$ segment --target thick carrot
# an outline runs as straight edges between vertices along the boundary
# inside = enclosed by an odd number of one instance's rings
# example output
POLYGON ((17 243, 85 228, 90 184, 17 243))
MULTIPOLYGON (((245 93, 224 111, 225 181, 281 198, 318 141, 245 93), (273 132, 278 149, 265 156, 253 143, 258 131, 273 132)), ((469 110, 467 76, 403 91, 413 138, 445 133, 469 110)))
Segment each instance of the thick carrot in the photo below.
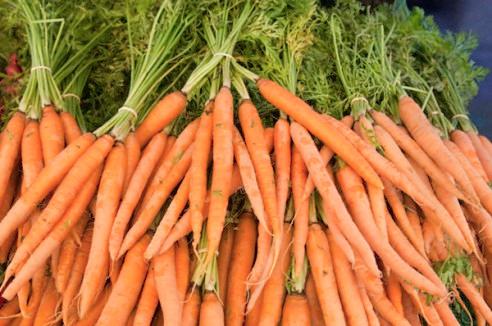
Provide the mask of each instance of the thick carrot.
POLYGON ((69 144, 76 140, 82 133, 82 132, 76 120, 72 114, 67 112, 63 112, 58 113, 63 126, 64 137, 67 144, 69 144))
POLYGON ((460 150, 467 158, 474 168, 480 175, 483 178, 488 181, 489 179, 480 160, 476 149, 474 146, 474 144, 468 134, 463 131, 459 130, 455 130, 450 134, 452 142, 458 146, 460 150))
POLYGON ((58 325, 57 319, 57 315, 58 301, 59 299, 53 279, 50 279, 44 291, 42 299, 34 320, 33 326, 58 325))
POLYGON ((157 163, 163 152, 166 144, 166 136, 162 133, 157 133, 151 140, 144 150, 142 157, 139 161, 131 178, 121 203, 119 206, 111 231, 109 242, 109 252, 112 262, 116 259, 118 253, 128 224, 130 220, 131 216, 139 201, 152 171, 157 163))
POLYGON ((33 120, 27 120, 22 137, 21 150, 21 154, 23 177, 23 185, 27 188, 31 186, 43 168, 44 165, 43 160, 42 148, 40 136, 39 125, 37 121, 33 120))
POLYGON ((231 261, 234 255, 234 251, 233 251, 236 233, 232 225, 227 225, 224 229, 219 247, 219 254, 217 259, 218 271, 218 275, 219 289, 218 294, 221 302, 225 303, 227 299, 228 285, 229 285, 228 281, 231 261))
POLYGON ((203 219, 202 212, 207 192, 207 170, 212 143, 213 117, 213 113, 214 101, 209 101, 206 105, 200 119, 199 127, 196 133, 195 142, 195 150, 190 168, 190 172, 191 176, 190 181, 190 188, 191 190, 189 195, 191 220, 192 221, 193 237, 193 248, 197 247, 199 241, 202 228, 203 219))
POLYGON ((265 144, 268 152, 270 153, 273 149, 274 143, 274 128, 270 128, 265 128, 264 131, 265 144))
POLYGON ((308 302, 304 295, 296 294, 291 294, 286 297, 285 302, 283 308, 282 319, 281 326, 311 326, 310 314, 308 302))
POLYGON ((466 133, 471 141, 476 151, 479 160, 485 172, 487 182, 488 181, 492 181, 492 154, 490 154, 482 143, 478 134, 471 131, 466 133))
POLYGON ((168 94, 153 107, 139 126, 136 131, 135 134, 142 148, 156 133, 157 133, 163 129, 178 116, 183 111, 186 106, 187 101, 186 94, 179 91, 176 91, 168 94))
POLYGON ((347 325, 367 325, 368 323, 367 317, 364 309, 364 305, 361 298, 355 275, 350 264, 342 250, 337 244, 331 233, 327 232, 327 237, 332 258, 334 272, 340 298, 346 318, 347 325))
POLYGON ((257 226, 253 214, 249 212, 245 212, 239 218, 237 230, 235 231, 234 242, 228 276, 227 285, 227 295, 225 301, 225 321, 227 325, 243 325, 247 300, 247 278, 253 264, 255 252, 256 238, 257 237, 256 230, 257 226))
POLYGON ((83 276, 88 259, 93 233, 93 225, 89 225, 86 229, 82 238, 82 242, 76 254, 71 271, 69 280, 63 293, 62 294, 62 317, 64 324, 68 325, 72 323, 71 318, 77 318, 77 307, 75 298, 80 288, 83 276))
POLYGON ((325 203, 330 205, 335 213, 341 230, 354 249, 359 252, 370 269, 376 276, 379 272, 373 252, 369 245, 353 222, 351 217, 344 203, 333 182, 330 178, 322 161, 319 153, 309 133, 300 125, 295 122, 291 124, 291 133, 293 141, 300 152, 318 190, 325 203))
POLYGON ((193 146, 190 146, 180 160, 171 170, 167 176, 153 194, 147 203, 141 208, 139 213, 136 215, 134 224, 128 231, 124 238, 117 257, 120 258, 135 244, 146 231, 166 200, 180 181, 184 178, 190 165, 193 146))
POLYGON ((341 135, 333 128, 329 127, 320 114, 316 113, 308 104, 278 84, 270 80, 262 79, 257 81, 257 86, 262 96, 270 103, 284 112, 305 127, 344 160, 356 170, 358 174, 362 176, 365 181, 381 188, 383 187, 381 181, 376 173, 366 160, 355 148, 348 139, 341 135))
POLYGON ((225 325, 224 316, 224 311, 222 305, 219 300, 218 296, 213 292, 206 292, 203 297, 200 309, 200 317, 199 326, 221 326, 225 325))
POLYGON ((483 316, 487 322, 487 323, 492 324, 492 312, 490 308, 485 301, 478 290, 473 283, 468 280, 464 275, 460 274, 456 274, 455 277, 456 283, 458 287, 469 300, 473 308, 483 316))
POLYGON ((109 244, 109 239, 112 225, 118 209, 124 186, 127 160, 125 147, 122 143, 118 143, 113 149, 106 160, 99 187, 96 200, 96 213, 94 219, 94 230, 89 257, 81 287, 80 302, 80 315, 84 317, 90 307, 95 301, 98 295, 104 287, 105 281, 110 269, 109 244))
POLYGON ((154 273, 155 283, 161 307, 163 312, 165 325, 179 325, 182 316, 183 306, 183 300, 180 295, 177 285, 175 254, 175 248, 171 248, 163 254, 154 258, 153 260, 154 266, 154 273))
POLYGON ((141 150, 140 145, 137 140, 135 134, 132 132, 127 135, 124 143, 127 152, 126 173, 124 187, 124 193, 126 193, 131 179, 140 160, 141 156, 141 150))
MULTIPOLYGON (((0 203, 0 222, 11 206, 17 191, 18 186, 17 181, 17 174, 13 174, 11 177, 7 187, 7 190, 3 199, 0 203)), ((14 231, 10 236, 0 247, 0 264, 4 264, 7 260, 10 252, 10 250, 14 243, 17 237, 17 235, 14 231)))
POLYGON ((138 303, 136 307, 135 317, 132 325, 139 326, 146 326, 151 325, 154 314, 157 307, 159 303, 157 291, 155 286, 155 282, 153 270, 153 266, 151 266, 148 271, 138 303))
POLYGON ((316 290, 311 272, 309 274, 306 281, 305 290, 306 297, 308 301, 310 312, 310 319, 313 326, 325 326, 323 316, 318 297, 317 298, 316 290))
POLYGON ((233 167, 233 133, 234 129, 233 114, 233 100, 230 88, 223 86, 216 97, 214 104, 213 119, 213 166, 211 186, 211 193, 207 226, 207 254, 205 260, 206 264, 210 263, 217 250, 219 247, 221 235, 224 225, 231 185, 231 178, 233 167))
POLYGON ((289 192, 291 161, 291 142, 289 122, 285 119, 279 119, 276 123, 274 129, 274 144, 275 166, 275 172, 277 196, 278 203, 277 206, 278 214, 282 219, 285 214, 289 192))
MULTIPOLYGON (((6 125, 2 133, 2 140, 0 143, 0 169, 2 172, 0 176, 0 202, 2 202, 12 173, 14 169, 14 166, 20 154, 20 148, 23 135, 23 131, 25 126, 25 115, 21 113, 16 112, 6 125)), ((3 243, 4 239, 0 238, 0 244, 3 243)), ((5 236, 8 236, 12 230, 5 236)))
POLYGON ((187 294, 185 302, 184 302, 182 318, 181 319, 181 326, 194 326, 198 325, 199 319, 200 310, 201 302, 201 297, 200 293, 196 288, 194 291, 190 289, 187 294))
MULTIPOLYGON (((145 258, 149 260, 159 253, 161 247, 169 232, 178 219, 186 205, 188 201, 191 184, 191 174, 188 172, 178 188, 178 189, 169 206, 165 212, 153 237, 145 253, 145 258)), ((127 244, 123 243, 122 249, 126 248, 127 244)))
POLYGON ((181 238, 176 244, 175 255, 176 273, 178 294, 179 294, 181 301, 185 302, 185 298, 190 281, 190 275, 191 265, 190 253, 188 245, 188 242, 186 238, 181 238))
POLYGON ((311 268, 311 272, 313 277, 325 324, 330 325, 345 325, 346 323, 339 295, 333 266, 333 262, 328 241, 326 236, 321 227, 317 224, 312 224, 309 228, 309 233, 307 243, 307 254, 311 268))
POLYGON ((492 155, 492 143, 488 138, 483 135, 480 135, 479 138, 481 142, 482 146, 484 146, 485 150, 490 154, 488 155, 492 155))
POLYGON ((138 300, 138 296, 144 284, 148 268, 147 264, 143 256, 144 251, 150 240, 146 234, 137 243, 128 253, 125 258, 120 274, 117 281, 112 288, 111 293, 105 306, 96 324, 101 326, 106 325, 121 325, 125 324, 138 300))
POLYGON ((63 125, 59 115, 52 106, 46 106, 43 110, 42 117, 40 121, 40 134, 42 146, 43 153, 43 157, 46 165, 50 162, 63 150, 65 146, 65 142, 64 131, 63 125))

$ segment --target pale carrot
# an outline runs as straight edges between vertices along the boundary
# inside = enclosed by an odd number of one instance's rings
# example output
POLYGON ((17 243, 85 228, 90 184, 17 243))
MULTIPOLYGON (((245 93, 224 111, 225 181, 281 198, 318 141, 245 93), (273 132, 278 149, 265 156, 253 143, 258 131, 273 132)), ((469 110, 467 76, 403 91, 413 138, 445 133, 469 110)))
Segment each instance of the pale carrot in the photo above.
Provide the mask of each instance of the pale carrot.
POLYGON ((434 310, 435 309, 444 325, 457 326, 461 325, 460 324, 453 313, 449 306, 449 304, 446 300, 443 300, 433 303, 434 310))
POLYGON ((43 297, 40 304, 34 320, 33 326, 57 325, 61 324, 57 320, 57 313, 59 297, 58 296, 53 279, 50 279, 44 290, 43 297))
POLYGON ((458 287, 469 300, 473 308, 481 314, 489 324, 492 324, 492 312, 490 308, 484 300, 480 293, 471 281, 468 280, 464 275, 460 274, 456 274, 455 277, 456 283, 458 287))
POLYGON ((411 300, 406 292, 402 292, 402 303, 403 305, 405 318, 409 321, 412 326, 421 326, 421 322, 418 313, 418 311, 413 304, 411 300))
POLYGON ((404 312, 402 300, 402 290, 400 286, 398 277, 393 273, 389 272, 386 276, 386 290, 388 298, 396 309, 400 314, 404 315, 404 312))
POLYGON ((367 316, 369 326, 381 326, 379 318, 374 309, 374 307, 361 280, 357 277, 357 283, 359 287, 359 291, 361 299, 364 305, 364 309, 367 316))
POLYGON ((39 126, 40 126, 40 134, 42 146, 43 156, 46 165, 50 162, 64 149, 65 145, 65 138, 63 125, 59 115, 52 106, 46 106, 43 110, 42 115, 39 126))

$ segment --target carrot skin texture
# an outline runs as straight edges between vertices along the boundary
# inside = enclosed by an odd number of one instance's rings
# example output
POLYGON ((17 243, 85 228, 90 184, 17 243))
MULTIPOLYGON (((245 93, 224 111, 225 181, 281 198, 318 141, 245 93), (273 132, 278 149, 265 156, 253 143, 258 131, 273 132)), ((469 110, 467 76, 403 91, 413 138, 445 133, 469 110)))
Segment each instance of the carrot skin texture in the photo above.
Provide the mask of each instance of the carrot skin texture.
POLYGON ((160 304, 164 315, 164 324, 169 325, 179 325, 181 320, 183 308, 183 298, 180 296, 177 283, 175 255, 175 248, 173 247, 160 256, 156 256, 153 260, 154 266, 154 274, 155 282, 160 304))
POLYGON ((236 233, 233 227, 227 227, 227 225, 222 234, 221 241, 219 247, 219 254, 217 260, 218 271, 219 291, 219 297, 221 301, 225 303, 227 299, 228 285, 229 285, 228 280, 231 262, 233 255, 233 251, 236 233))
MULTIPOLYGON (((53 324, 53 323, 53 320, 56 320, 56 313, 58 301, 58 294, 55 287, 53 280, 51 279, 47 285, 45 289, 43 294, 43 298, 37 312, 36 316, 34 320, 33 326, 45 326, 43 325, 53 324)), ((57 325, 60 323, 57 322, 53 325, 57 325)))
POLYGON ((467 157, 468 161, 472 164, 474 168, 480 175, 480 176, 486 180, 488 180, 488 177, 480 160, 478 154, 477 150, 469 135, 463 131, 459 130, 452 131, 450 136, 452 142, 457 145, 462 153, 467 157))
POLYGON ((68 112, 60 112, 59 114, 63 127, 65 140, 67 144, 70 144, 76 140, 82 133, 82 132, 76 120, 72 114, 68 112))
POLYGON ((299 295, 293 294, 287 296, 285 300, 282 316, 281 326, 295 326, 297 325, 302 326, 311 326, 310 314, 309 309, 308 301, 304 295, 299 295))
POLYGON ((182 301, 184 302, 187 291, 190 281, 190 276, 191 264, 190 253, 188 245, 188 242, 186 238, 181 238, 176 244, 175 255, 175 259, 177 279, 177 283, 178 293, 182 301))
POLYGON ((43 109, 42 116, 40 123, 40 132, 43 154, 44 160, 47 165, 50 162, 64 149, 65 145, 65 138, 63 125, 59 115, 52 106, 47 106, 43 109))

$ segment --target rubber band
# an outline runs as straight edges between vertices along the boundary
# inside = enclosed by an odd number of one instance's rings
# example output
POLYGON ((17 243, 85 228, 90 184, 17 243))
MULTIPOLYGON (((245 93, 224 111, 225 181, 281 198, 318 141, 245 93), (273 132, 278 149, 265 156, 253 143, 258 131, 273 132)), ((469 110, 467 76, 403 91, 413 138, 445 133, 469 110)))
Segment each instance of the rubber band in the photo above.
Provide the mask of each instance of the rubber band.
POLYGON ((234 60, 234 57, 228 53, 222 52, 217 52, 213 54, 214 58, 216 56, 221 56, 226 57, 230 59, 234 60))
POLYGON ((439 111, 432 111, 430 112, 432 116, 433 114, 433 116, 441 114, 441 112, 439 111))
POLYGON ((452 119, 460 118, 464 118, 464 119, 468 120, 470 119, 468 115, 464 114, 457 114, 453 116, 452 119))
POLYGON ((81 102, 81 98, 76 94, 72 93, 66 93, 62 95, 62 99, 63 98, 71 97, 74 98, 79 102, 81 102))
POLYGON ((136 111, 134 109, 127 106, 125 106, 121 107, 118 111, 118 112, 121 111, 126 111, 130 113, 136 118, 138 117, 138 115, 136 111))
POLYGON ((362 101, 368 103, 369 103, 367 99, 364 97, 356 97, 351 100, 351 104, 352 104, 357 101, 362 101))
POLYGON ((37 66, 31 67, 31 71, 40 70, 49 70, 47 71, 51 72, 51 68, 47 66, 39 65, 41 66, 37 66))

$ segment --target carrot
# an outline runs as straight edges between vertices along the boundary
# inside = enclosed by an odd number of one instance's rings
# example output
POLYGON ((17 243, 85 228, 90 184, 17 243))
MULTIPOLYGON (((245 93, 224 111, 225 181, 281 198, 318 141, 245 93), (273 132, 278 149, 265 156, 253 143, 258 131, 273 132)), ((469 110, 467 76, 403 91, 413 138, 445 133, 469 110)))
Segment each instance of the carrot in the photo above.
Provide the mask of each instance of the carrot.
POLYGON ((361 298, 355 275, 349 262, 346 258, 341 248, 336 243, 331 233, 327 231, 327 237, 332 258, 334 272, 340 298, 346 318, 347 325, 367 325, 368 323, 367 317, 364 309, 364 305, 361 298))
POLYGON ((324 165, 321 159, 318 151, 311 137, 305 129, 299 124, 295 122, 291 124, 291 133, 293 141, 300 152, 303 159, 324 202, 332 207, 341 230, 354 249, 360 252, 367 265, 376 276, 379 273, 373 252, 369 245, 353 222, 333 182, 330 178, 324 165))
POLYGON ((377 123, 379 125, 385 129, 393 138, 400 148, 405 151, 405 153, 419 164, 432 179, 460 199, 465 199, 465 196, 459 191, 448 177, 432 160, 416 141, 411 138, 407 133, 398 126, 387 116, 383 113, 375 111, 371 111, 371 115, 377 123))
POLYGON ((65 325, 71 324, 70 318, 77 318, 77 307, 75 298, 80 288, 83 276, 88 259, 93 233, 93 225, 88 225, 82 238, 81 244, 76 254, 73 264, 68 282, 62 295, 62 318, 65 325))
POLYGON ((175 258, 175 248, 171 248, 163 254, 154 258, 153 260, 154 266, 154 273, 155 283, 161 307, 163 312, 165 325, 179 325, 182 316, 183 306, 183 299, 182 299, 177 286, 177 274, 175 258))
POLYGON ((416 271, 402 259, 394 249, 390 245, 379 240, 379 231, 372 221, 366 217, 368 212, 370 213, 369 203, 360 177, 355 174, 354 170, 347 166, 340 168, 337 174, 337 178, 355 222, 371 246, 380 257, 385 264, 395 273, 418 288, 424 290, 429 293, 440 296, 445 296, 446 292, 444 291, 424 276, 416 271))
POLYGON ((270 128, 265 128, 264 131, 265 144, 268 152, 270 153, 273 149, 274 143, 274 128, 270 128))
POLYGON ((291 146, 290 127, 288 121, 285 119, 279 119, 276 123, 274 129, 274 143, 275 165, 276 188, 277 192, 277 198, 278 202, 277 206, 279 218, 283 218, 285 214, 289 192, 291 161, 291 146))
POLYGON ((364 286, 366 290, 371 302, 378 313, 387 321, 394 325, 410 325, 401 312, 398 312, 391 302, 387 297, 381 280, 373 276, 362 262, 358 256, 356 256, 356 265, 354 268, 357 277, 364 286))
POLYGON ((380 326, 380 319, 374 310, 374 307, 371 302, 364 286, 361 281, 357 278, 356 280, 359 287, 359 291, 361 299, 363 303, 365 312, 367 316, 369 326, 380 326))
POLYGON ((112 289, 107 302, 96 324, 97 325, 121 325, 125 324, 129 317, 138 300, 138 296, 143 286, 148 267, 146 262, 143 257, 144 250, 151 239, 145 234, 128 253, 125 258, 120 274, 117 281, 114 285, 112 289))
POLYGON ((82 236, 87 225, 88 221, 88 215, 83 213, 83 218, 80 219, 73 229, 71 234, 68 238, 64 240, 61 246, 59 259, 59 263, 57 267, 58 274, 55 280, 55 285, 59 293, 63 293, 68 283, 70 277, 70 273, 73 263, 75 259, 75 255, 79 248, 79 244, 77 242, 82 236))
POLYGON ((274 237, 274 246, 275 250, 274 263, 278 257, 281 239, 277 238, 281 235, 282 221, 283 216, 279 216, 277 192, 275 182, 275 178, 271 160, 268 152, 264 138, 264 131, 262 123, 257 110, 253 103, 249 100, 244 100, 239 107, 239 118, 243 133, 245 137, 246 144, 252 160, 266 213, 266 218, 269 222, 270 227, 274 237))
POLYGON ((189 196, 193 236, 193 249, 197 247, 200 237, 203 220, 202 212, 207 192, 207 170, 212 142, 213 118, 213 112, 214 102, 210 100, 206 105, 201 116, 199 126, 195 138, 195 151, 190 168, 190 172, 191 176, 190 181, 190 188, 191 190, 189 196))
POLYGON ((473 145, 475 149, 478 156, 479 161, 485 172, 487 182, 488 181, 492 181, 492 154, 490 154, 482 143, 478 134, 471 131, 466 133, 467 134, 473 145))
MULTIPOLYGON (((6 125, 4 130, 2 133, 2 140, 0 144, 0 169, 2 172, 0 176, 0 202, 2 202, 4 198, 11 175, 13 172, 15 164, 20 154, 20 148, 23 135, 23 131, 25 126, 25 115, 21 113, 16 112, 6 125)), ((4 236, 8 236, 13 230, 4 236)), ((0 239, 0 244, 3 243, 0 239)))
MULTIPOLYGON (((191 145, 180 160, 171 170, 167 176, 160 185, 159 189, 156 189, 152 196, 136 216, 133 226, 129 229, 124 238, 117 257, 120 258, 135 244, 146 231, 166 200, 177 185, 185 176, 191 162, 191 157, 193 149, 191 145)), ((176 205, 178 210, 180 205, 176 205)))
MULTIPOLYGON (((175 224, 186 205, 189 197, 191 176, 190 172, 188 172, 178 188, 178 189, 169 206, 165 212, 153 237, 144 255, 147 260, 149 260, 160 252, 159 251, 171 228, 175 224)), ((125 244, 126 238, 122 246, 121 250, 124 250, 130 246, 127 242, 125 244)))
POLYGON ((321 227, 317 224, 312 224, 309 228, 309 233, 307 243, 307 254, 311 268, 311 272, 314 280, 317 294, 323 314, 325 324, 330 325, 345 325, 346 323, 337 287, 333 266, 333 261, 330 253, 330 249, 328 241, 321 227))
POLYGON ((272 240, 271 234, 262 226, 258 223, 258 234, 256 255, 255 262, 248 277, 248 288, 252 294, 254 292, 253 288, 257 288, 259 287, 254 285, 259 285, 260 289, 263 284, 261 284, 262 278, 268 268, 269 260, 271 252, 272 240))
POLYGON ((228 287, 229 283, 228 282, 231 261, 234 255, 234 251, 233 251, 236 233, 232 225, 227 225, 224 229, 219 247, 219 254, 217 259, 218 269, 218 275, 219 289, 218 294, 221 302, 225 303, 227 299, 228 287))
POLYGON ((480 135, 479 138, 481 142, 482 146, 484 146, 484 149, 490 154, 488 155, 492 155, 492 144, 488 138, 482 135, 480 135))
POLYGON ((393 305, 400 314, 404 315, 404 312, 402 300, 402 290, 400 286, 398 277, 393 273, 388 273, 387 276, 386 281, 387 279, 386 289, 387 295, 389 299, 393 305))
POLYGON ((71 113, 63 111, 59 113, 59 115, 63 128, 64 137, 65 139, 67 144, 69 144, 75 141, 82 133, 75 118, 74 117, 71 113))
POLYGON ((38 122, 34 120, 28 120, 27 119, 22 138, 21 147, 21 154, 23 177, 23 185, 27 188, 31 186, 43 168, 44 165, 40 135, 39 126, 38 122))
POLYGON ((286 297, 283 309, 281 326, 293 326, 297 325, 302 326, 310 326, 311 324, 309 308, 307 298, 303 295, 295 294, 291 294, 286 297))
POLYGON ((116 258, 122 242, 127 225, 129 223, 131 216, 139 201, 152 171, 163 152, 166 144, 166 137, 163 133, 159 133, 154 136, 146 147, 141 158, 138 163, 126 189, 127 189, 119 206, 111 231, 109 242, 109 252, 111 260, 114 261, 116 258))
MULTIPOLYGON (((413 200, 407 196, 404 196, 403 201, 403 203, 406 209, 406 213, 409 221, 411 225, 414 230, 414 233, 419 243, 424 243, 422 231, 422 228, 417 206, 413 200)), ((424 246, 424 257, 426 257, 425 248, 425 243, 424 246)), ((386 217, 386 212, 385 215, 386 217)))
POLYGON ((48 281, 48 277, 45 274, 45 270, 40 268, 36 273, 33 279, 31 289, 31 293, 28 304, 27 310, 24 314, 20 323, 20 325, 25 325, 25 326, 33 324, 35 319, 42 299, 44 294, 46 285, 48 281))
POLYGON ((468 160, 474 168, 480 175, 483 179, 488 180, 488 177, 480 160, 477 151, 472 142, 471 138, 468 134, 463 131, 459 130, 454 130, 450 135, 453 143, 458 146, 461 152, 466 156, 468 160))
POLYGON ((366 160, 345 137, 339 134, 335 129, 328 126, 327 122, 323 120, 322 116, 316 112, 305 102, 278 84, 270 80, 263 79, 259 79, 256 84, 262 96, 271 104, 284 112, 300 124, 304 126, 345 161, 355 169, 358 174, 362 176, 364 180, 379 188, 383 187, 381 181, 376 173, 366 160))
POLYGON ((181 319, 181 326, 194 326, 198 325, 200 311, 201 301, 201 296, 198 290, 194 290, 190 289, 187 294, 185 302, 184 302, 182 318, 181 319))
POLYGON ((187 101, 186 94, 179 91, 176 91, 168 94, 153 107, 136 130, 135 135, 141 146, 142 147, 158 132, 163 129, 181 113, 186 106, 187 101))
POLYGON ((200 309, 200 319, 199 326, 220 326, 225 325, 224 318, 224 313, 223 308, 217 296, 214 292, 206 292, 203 297, 200 309))
POLYGON ((80 315, 84 317, 90 307, 104 287, 105 281, 110 269, 109 244, 110 231, 117 212, 124 186, 127 160, 126 149, 123 144, 118 143, 112 150, 107 159, 102 174, 96 200, 96 212, 94 220, 94 230, 89 257, 81 287, 80 300, 80 315))
MULTIPOLYGON (((227 325, 243 325, 246 303, 247 305, 247 278, 253 264, 255 251, 256 237, 256 222, 252 213, 248 212, 244 212, 239 218, 238 228, 235 232, 234 241, 228 275, 227 284, 227 295, 225 298, 225 321, 227 325)), ((219 283, 219 288, 222 286, 219 283)))
POLYGON ((178 240, 192 232, 190 212, 186 211, 176 223, 165 240, 161 248, 160 249, 159 254, 163 254, 165 252, 175 244, 178 240))
POLYGON ((406 292, 402 292, 402 303, 403 305, 405 318, 409 321, 412 326, 420 326, 421 324, 417 309, 415 307, 406 292))
POLYGON ((34 321, 33 326, 58 325, 57 318, 58 299, 58 295, 53 279, 50 279, 44 291, 43 296, 34 321))
POLYGON ((133 321, 133 325, 138 326, 144 326, 151 325, 154 314, 159 303, 158 298, 154 277, 153 266, 151 266, 148 271, 138 303, 136 307, 135 316, 133 321))
POLYGON ((131 179, 137 167, 141 157, 141 152, 140 145, 137 140, 135 134, 132 132, 127 135, 124 143, 127 152, 126 173, 124 187, 124 193, 126 193, 131 179))
POLYGON ((181 301, 185 300, 186 293, 190 282, 190 267, 191 262, 187 239, 182 237, 176 244, 175 255, 176 272, 177 284, 178 291, 181 301))
POLYGON ((475 287, 464 275, 460 274, 456 274, 455 279, 458 287, 463 293, 467 297, 475 311, 479 312, 485 319, 487 323, 492 324, 492 312, 489 306, 488 306, 478 290, 475 287))
POLYGON ((306 281, 305 290, 306 297, 309 305, 310 313, 310 319, 313 326, 325 326, 322 313, 318 297, 317 298, 316 290, 311 272, 309 274, 306 281))
POLYGON ((434 308, 438 314, 444 325, 457 326, 461 325, 460 324, 454 315, 452 311, 449 306, 448 302, 446 300, 442 300, 437 302, 433 303, 434 308))
POLYGON ((12 300, 0 309, 0 326, 7 326, 12 325, 13 321, 14 318, 18 317, 19 307, 19 305, 18 300, 12 300))
MULTIPOLYGON (((261 310, 263 299, 263 292, 262 292, 254 303, 249 312, 247 312, 245 319, 245 326, 255 326, 259 324, 261 315, 261 310)), ((256 290, 256 286, 253 286, 250 292, 252 293, 256 290)))
POLYGON ((478 197, 460 164, 444 145, 435 128, 429 122, 421 109, 409 96, 400 98, 399 111, 401 119, 414 139, 431 158, 443 169, 453 176, 453 177, 463 190, 470 198, 474 203, 478 203, 478 197))
POLYGON ((208 215, 207 230, 207 254, 205 259, 206 265, 210 263, 218 248, 220 243, 221 234, 223 230, 231 185, 231 176, 233 168, 233 132, 234 128, 233 115, 233 100, 230 88, 223 86, 215 99, 213 115, 213 165, 210 202, 208 215))
POLYGON ((65 141, 63 125, 59 115, 52 106, 46 106, 43 110, 42 117, 40 121, 40 134, 42 146, 43 153, 43 157, 46 164, 53 160, 65 147, 65 141))

